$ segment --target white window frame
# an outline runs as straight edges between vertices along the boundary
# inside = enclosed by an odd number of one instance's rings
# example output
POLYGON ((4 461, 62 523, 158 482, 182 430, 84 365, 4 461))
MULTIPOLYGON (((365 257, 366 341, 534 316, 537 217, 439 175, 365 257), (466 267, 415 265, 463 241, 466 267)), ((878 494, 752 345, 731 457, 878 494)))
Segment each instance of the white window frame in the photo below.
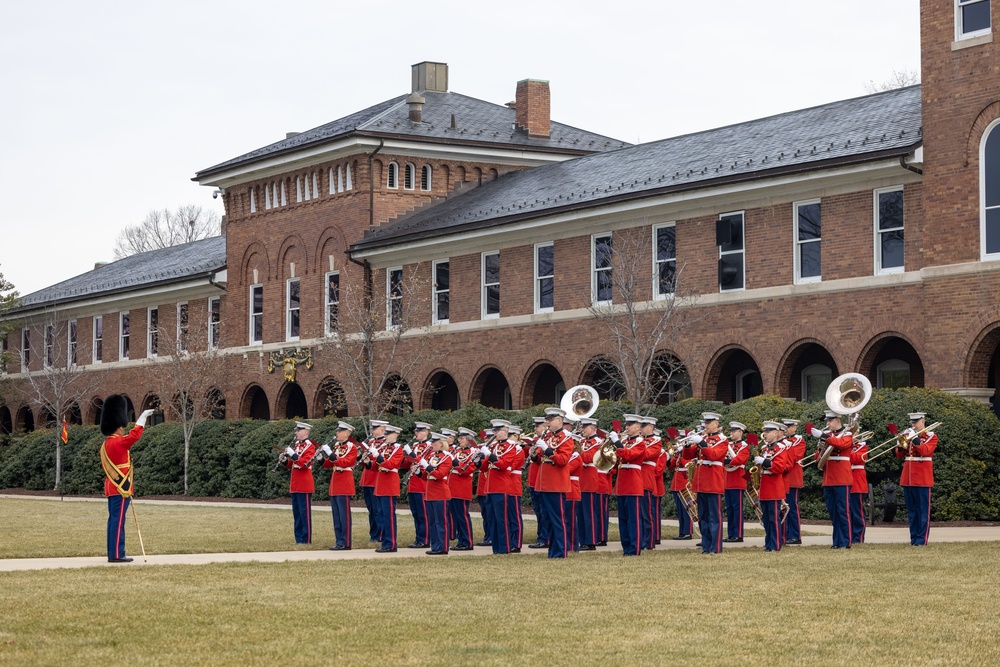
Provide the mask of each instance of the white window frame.
POLYGON ((554 311, 554 279, 555 271, 554 242, 550 241, 534 244, 533 255, 534 312, 537 314, 544 313, 549 313, 554 311), (544 276, 539 275, 539 250, 542 248, 552 248, 552 273, 544 276), (553 306, 543 307, 540 304, 541 294, 540 281, 544 279, 551 279, 553 283, 553 306))
POLYGON ((835 376, 833 369, 825 364, 818 363, 809 365, 801 371, 800 380, 800 390, 801 400, 805 402, 809 401, 808 394, 808 387, 807 378, 815 375, 830 374, 830 379, 827 384, 832 381, 835 376), (823 373, 817 372, 822 369, 823 373))
POLYGON ((286 181, 282 179, 281 184, 281 198, 280 202, 281 206, 287 205, 286 188, 286 181))
MULTIPOLYGON (((743 380, 752 374, 762 375, 759 372, 752 369, 746 369, 737 374, 735 381, 735 391, 734 402, 738 402, 746 399, 747 397, 743 395, 743 380)), ((745 248, 745 242, 744 244, 744 250, 745 248)))
POLYGON ((20 368, 22 373, 27 372, 30 365, 30 331, 28 327, 24 327, 21 331, 20 360, 20 368))
POLYGON ((103 315, 93 316, 92 327, 92 359, 93 363, 103 363, 103 315), (100 347, 100 355, 99 352, 98 347, 100 347))
POLYGON ((74 368, 77 364, 77 350, 78 342, 77 338, 78 330, 77 319, 67 321, 67 368, 74 368))
POLYGON ((912 384, 912 368, 910 364, 902 360, 894 358, 884 361, 876 367, 876 389, 884 388, 884 374, 887 372, 896 372, 906 370, 909 375, 908 386, 912 384))
POLYGON ((250 212, 253 213, 257 212, 255 197, 255 187, 250 187, 249 190, 249 194, 250 212))
POLYGON ((345 169, 346 175, 346 179, 345 190, 348 191, 353 190, 352 172, 351 168, 351 164, 347 164, 345 169))
MULTIPOLYGON (((820 274, 816 276, 802 277, 802 263, 801 249, 805 245, 822 242, 822 203, 819 198, 793 202, 793 239, 794 261, 794 284, 808 284, 822 282, 822 261, 820 267, 820 274), (799 208, 812 205, 820 206, 820 238, 803 241, 799 239, 799 208)), ((746 244, 744 235, 744 252, 746 244)), ((744 219, 744 231, 745 229, 745 217, 744 219)))
POLYGON ((432 180, 433 176, 432 177, 433 171, 431 165, 426 164, 421 167, 421 191, 430 192, 433 186, 432 180))
POLYGON ((302 294, 301 287, 301 283, 299 278, 290 278, 286 280, 285 301, 286 306, 285 310, 286 336, 286 341, 296 341, 300 340, 302 322, 301 315, 301 298, 302 294), (299 303, 298 307, 293 308, 291 301, 292 283, 298 286, 299 303), (299 335, 293 335, 291 329, 293 312, 298 315, 299 335))
POLYGON ((991 34, 992 30, 992 14, 989 28, 979 30, 967 33, 963 32, 962 15, 961 9, 965 6, 976 4, 982 0, 955 0, 954 6, 955 26, 955 41, 960 41, 991 34))
POLYGON ((209 297, 207 300, 207 320, 208 324, 207 329, 207 349, 212 350, 217 349, 221 341, 221 297, 209 297), (218 305, 217 312, 213 312, 213 303, 218 305), (219 319, 216 321, 212 318, 217 314, 219 319))
POLYGON ((403 184, 404 190, 413 191, 416 186, 416 166, 412 163, 406 163, 404 170, 404 177, 403 184))
MULTIPOLYGON (((986 197, 986 172, 987 166, 985 152, 986 142, 993 131, 1000 133, 1000 118, 990 123, 984 132, 980 143, 979 156, 980 160, 979 187, 980 231, 980 261, 987 261, 1000 260, 1000 251, 992 253, 987 253, 986 231, 987 216, 986 197)), ((994 168, 1000 171, 1000 164, 996 164, 994 168)), ((1000 206, 995 206, 991 209, 1000 209, 1000 206)))
POLYGON ((399 296, 392 296, 392 276, 394 272, 399 272, 400 280, 400 286, 402 286, 403 272, 402 266, 394 266, 386 269, 386 289, 385 294, 386 310, 385 314, 386 320, 386 330, 389 331, 397 328, 401 325, 392 323, 393 302, 398 300, 400 303, 400 309, 402 309, 402 303, 403 295, 401 291, 399 296))
POLYGON ((46 368, 52 368, 54 365, 55 331, 55 325, 50 323, 45 325, 44 331, 43 350, 43 366, 46 368))
POLYGON ((121 311, 119 314, 119 360, 129 360, 130 347, 131 339, 130 341, 131 328, 130 313, 127 311, 121 311), (128 340, 126 340, 125 325, 126 318, 128 318, 129 329, 128 340))
POLYGON ((721 246, 716 246, 718 252, 717 263, 725 255, 733 255, 738 254, 742 255, 742 270, 741 288, 723 289, 717 277, 717 281, 719 293, 741 292, 746 290, 746 219, 745 210, 738 210, 722 213, 718 216, 717 220, 732 216, 740 216, 741 224, 742 247, 738 250, 722 251, 721 246))
POLYGON ((450 287, 451 281, 450 262, 450 258, 444 258, 432 262, 431 286, 432 286, 432 323, 436 325, 445 325, 450 323, 450 287), (448 288, 440 289, 437 282, 437 269, 440 264, 448 264, 449 276, 448 288), (439 318, 438 305, 438 295, 445 293, 448 295, 449 317, 443 318, 439 318))
POLYGON ((264 337, 263 324, 264 313, 263 288, 263 284, 250 284, 248 294, 249 299, 248 308, 248 326, 248 345, 262 345, 264 337), (259 314, 254 314, 254 293, 258 288, 261 292, 261 309, 259 314), (254 340, 254 318, 260 316, 261 326, 261 335, 260 340, 254 340))
POLYGON ((147 307, 146 347, 147 358, 154 358, 158 357, 159 341, 159 317, 158 306, 147 307), (154 311, 156 314, 156 321, 155 326, 152 320, 154 311), (154 351, 154 335, 155 337, 155 345, 156 349, 154 351))
POLYGON ((500 318, 499 307, 497 313, 487 313, 487 288, 496 285, 498 292, 498 296, 502 297, 501 291, 502 279, 495 283, 486 283, 486 260, 487 256, 497 256, 499 264, 499 250, 481 252, 481 320, 494 319, 500 318))
POLYGON ((182 353, 188 351, 190 342, 187 337, 190 331, 190 311, 187 301, 177 303, 175 311, 176 336, 175 341, 175 350, 182 353), (182 331, 182 320, 181 315, 182 311, 187 315, 187 323, 182 331))
POLYGON ((604 306, 613 304, 613 298, 614 288, 612 279, 612 299, 601 301, 598 300, 598 282, 597 277, 599 271, 611 271, 613 276, 614 238, 612 232, 606 231, 606 232, 591 234, 590 253, 591 301, 593 306, 604 306), (596 266, 596 248, 597 240, 607 237, 611 239, 612 257, 611 267, 599 269, 596 266))
POLYGON ((652 270, 652 292, 655 300, 664 300, 674 298, 675 292, 671 292, 661 293, 659 283, 659 272, 660 264, 673 261, 675 268, 675 280, 677 263, 676 250, 676 222, 668 222, 657 224, 652 226, 651 244, 652 270), (674 228, 675 234, 674 256, 672 259, 662 260, 658 260, 658 250, 657 235, 659 230, 665 228, 674 228))
POLYGON ((882 255, 881 234, 899 230, 903 230, 905 239, 905 191, 903 185, 875 189, 873 191, 873 237, 874 243, 873 252, 875 275, 886 275, 905 272, 905 245, 904 249, 904 266, 882 268, 882 255), (904 218, 902 227, 880 230, 880 195, 894 192, 903 192, 904 204, 904 218))
POLYGON ((399 168, 396 162, 393 161, 388 163, 387 168, 386 185, 387 189, 398 189, 399 172, 399 168))
POLYGON ((332 335, 334 331, 330 326, 331 307, 336 306, 339 320, 340 288, 340 284, 339 279, 340 275, 340 271, 329 271, 324 276, 324 328, 326 335, 332 335), (337 301, 331 301, 330 296, 329 284, 331 276, 337 276, 338 280, 337 285, 337 301))

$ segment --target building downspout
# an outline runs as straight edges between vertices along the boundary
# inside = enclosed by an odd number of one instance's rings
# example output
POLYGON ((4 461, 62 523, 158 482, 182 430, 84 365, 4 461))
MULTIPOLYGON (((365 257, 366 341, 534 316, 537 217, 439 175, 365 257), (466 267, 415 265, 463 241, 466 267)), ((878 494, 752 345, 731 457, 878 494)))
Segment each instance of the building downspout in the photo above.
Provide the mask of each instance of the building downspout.
POLYGON ((903 168, 922 176, 924 171, 910 165, 906 161, 908 156, 904 155, 900 157, 900 164, 903 168))
POLYGON ((374 182, 373 165, 374 157, 384 147, 384 139, 380 139, 378 147, 372 152, 368 154, 369 178, 369 231, 374 231, 374 182))

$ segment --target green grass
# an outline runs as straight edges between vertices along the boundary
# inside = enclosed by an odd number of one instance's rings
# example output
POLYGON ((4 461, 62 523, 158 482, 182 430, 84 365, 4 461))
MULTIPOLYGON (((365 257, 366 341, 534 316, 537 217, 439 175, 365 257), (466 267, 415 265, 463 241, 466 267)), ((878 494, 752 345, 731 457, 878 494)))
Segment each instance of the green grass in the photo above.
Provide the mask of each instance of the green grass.
POLYGON ((996 665, 1000 659, 1000 621, 994 611, 999 589, 993 567, 997 546, 988 543, 934 544, 918 550, 904 545, 869 545, 846 552, 810 546, 766 555, 759 549, 733 549, 714 557, 690 551, 654 551, 634 559, 615 554, 582 554, 553 562, 541 556, 473 557, 453 555, 448 558, 126 567, 0 573, 0 665, 283 665, 625 665, 803 665, 996 665))

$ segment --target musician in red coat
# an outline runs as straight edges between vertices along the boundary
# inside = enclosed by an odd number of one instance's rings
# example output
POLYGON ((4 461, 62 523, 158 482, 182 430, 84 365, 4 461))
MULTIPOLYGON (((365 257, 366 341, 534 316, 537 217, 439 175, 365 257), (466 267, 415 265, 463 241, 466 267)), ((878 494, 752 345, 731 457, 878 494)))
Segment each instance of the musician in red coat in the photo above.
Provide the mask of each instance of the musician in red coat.
POLYGON ((515 445, 515 453, 511 463, 511 468, 505 498, 506 516, 508 524, 508 529, 512 536, 512 553, 520 553, 523 539, 523 520, 521 510, 521 500, 523 492, 523 484, 522 475, 527 453, 521 442, 522 428, 512 424, 509 430, 509 440, 515 445))
POLYGON ((490 513, 490 524, 492 532, 491 539, 493 554, 508 554, 516 545, 507 516, 507 500, 510 489, 510 479, 516 453, 516 445, 509 440, 510 421, 495 418, 492 422, 494 438, 491 446, 483 445, 480 450, 484 457, 481 468, 485 468, 487 475, 487 506, 490 513))
POLYGON ((372 419, 370 423, 370 437, 360 449, 358 462, 362 467, 360 482, 362 489, 362 496, 368 513, 370 542, 380 542, 382 538, 379 527, 381 522, 377 514, 378 506, 374 499, 374 490, 377 473, 377 466, 369 453, 371 448, 378 450, 384 446, 387 421, 372 419))
POLYGON ((429 555, 447 555, 449 549, 448 530, 447 502, 451 497, 448 481, 453 465, 452 455, 447 451, 447 437, 440 433, 431 433, 432 449, 430 455, 422 459, 417 463, 427 474, 427 489, 425 493, 425 499, 430 536, 430 550, 425 553, 429 555))
POLYGON ((461 427, 458 432, 456 449, 453 453, 453 465, 449 480, 451 498, 448 502, 449 510, 449 523, 455 526, 456 543, 455 550, 462 551, 473 551, 473 532, 470 511, 470 506, 473 495, 473 477, 476 469, 474 448, 475 442, 475 432, 467 428, 461 427))
POLYGON ((133 471, 129 450, 142 436, 146 420, 155 411, 147 410, 142 413, 131 430, 126 435, 125 430, 128 424, 128 401, 122 394, 113 394, 106 399, 102 408, 100 429, 106 439, 100 449, 101 465, 105 475, 104 494, 108 500, 107 543, 108 563, 126 563, 134 561, 125 555, 125 516, 134 492, 133 471))
POLYGON ((801 518, 799 504, 800 489, 804 486, 803 469, 799 462, 806 457, 806 443, 804 437, 796 432, 800 420, 792 419, 783 419, 782 423, 785 427, 785 438, 790 452, 789 456, 794 462, 785 475, 785 483, 787 488, 786 503, 788 507, 788 512, 783 528, 785 544, 801 544, 801 518))
POLYGON ((850 497, 850 514, 852 533, 851 538, 852 544, 865 543, 866 519, 864 508, 864 501, 868 494, 868 486, 865 465, 868 454, 868 447, 865 441, 853 444, 850 455, 850 459, 853 476, 850 497))
POLYGON ((656 475, 655 471, 657 460, 662 450, 662 440, 654 434, 657 419, 649 416, 640 416, 640 431, 645 447, 645 458, 642 463, 643 493, 640 509, 641 514, 640 518, 642 537, 642 548, 647 549, 655 548, 654 524, 656 511, 655 507, 656 475))
MULTIPOLYGON (((678 535, 671 539, 678 540, 688 540, 692 539, 693 524, 681 494, 685 491, 689 483, 687 465, 695 454, 695 450, 674 445, 677 451, 670 458, 667 463, 667 468, 673 472, 670 489, 674 502, 679 524, 678 535)), ((677 441, 677 436, 672 436, 673 440, 677 441)))
POLYGON ((409 471, 407 478, 407 496, 415 530, 415 540, 407 548, 427 548, 429 544, 429 536, 424 495, 427 483, 423 467, 419 465, 419 461, 427 458, 431 452, 431 443, 430 439, 431 425, 423 422, 415 422, 414 427, 414 442, 403 446, 404 458, 401 470, 409 471))
POLYGON ((284 466, 291 471, 290 494, 292 503, 294 534, 296 543, 311 544, 311 496, 315 489, 312 467, 312 461, 316 451, 315 445, 309 438, 312 426, 304 422, 296 422, 295 431, 295 441, 284 450, 284 466))
POLYGON ((597 436, 597 420, 590 418, 583 418, 579 420, 582 435, 580 453, 582 469, 580 475, 581 500, 579 504, 578 525, 582 551, 594 551, 602 533, 602 516, 599 495, 601 491, 601 477, 594 463, 594 457, 600 449, 603 440, 597 436))
MULTIPOLYGON (((654 544, 660 544, 662 536, 662 521, 663 499, 666 493, 666 489, 664 477, 669 457, 666 451, 666 448, 661 446, 661 451, 655 467, 656 477, 656 490, 654 491, 655 507, 654 521, 653 525, 654 533, 654 544)), ((662 439, 662 433, 657 429, 653 434, 662 439)))
POLYGON ((724 460, 725 479, 724 496, 727 525, 727 536, 722 542, 743 542, 744 532, 744 505, 743 501, 747 486, 745 471, 750 457, 750 448, 743 438, 746 428, 744 423, 734 421, 729 423, 729 449, 724 460))
POLYGON ((352 520, 350 502, 355 493, 354 470, 358 456, 357 441, 352 437, 353 426, 340 420, 336 431, 335 440, 332 448, 325 443, 321 449, 323 458, 322 467, 332 470, 329 491, 335 536, 335 545, 330 547, 330 550, 352 550, 352 520))
POLYGON ((824 498, 833 526, 832 548, 850 548, 851 540, 851 530, 849 508, 849 494, 853 479, 850 460, 850 451, 854 444, 852 432, 844 427, 840 415, 828 410, 825 415, 826 429, 822 432, 814 428, 811 434, 819 439, 819 446, 815 456, 819 461, 829 447, 833 450, 823 470, 823 486, 824 498))
POLYGON ((644 491, 642 464, 646 456, 646 448, 641 432, 641 416, 634 414, 624 414, 623 418, 624 422, 624 437, 619 438, 615 431, 608 435, 615 443, 618 460, 618 472, 616 486, 620 539, 624 556, 640 555, 643 547, 641 528, 641 501, 644 491))
POLYGON ((381 545, 375 553, 395 552, 398 548, 396 514, 396 500, 401 492, 399 470, 404 458, 404 451, 397 441, 401 428, 390 425, 386 428, 385 441, 380 450, 368 449, 377 468, 374 492, 374 499, 378 507, 378 515, 380 522, 381 545))
POLYGON ((900 483, 903 487, 910 531, 911 546, 922 546, 927 543, 929 536, 929 526, 931 491, 934 483, 932 458, 938 442, 937 434, 929 431, 918 435, 925 427, 926 414, 922 412, 909 413, 910 426, 903 434, 906 443, 906 447, 898 446, 895 451, 895 456, 904 460, 900 483))
POLYGON ((722 500, 725 484, 724 460, 728 452, 728 439, 719 432, 720 415, 713 412, 705 412, 702 416, 705 423, 705 435, 696 434, 690 437, 691 444, 687 448, 696 451, 697 465, 692 483, 692 489, 697 495, 699 526, 702 537, 702 553, 718 553, 722 551, 721 521, 722 507, 722 500))
POLYGON ((539 470, 536 482, 536 490, 539 495, 541 511, 546 515, 552 532, 548 554, 549 558, 565 558, 568 554, 568 543, 564 501, 566 495, 571 489, 568 466, 569 460, 574 450, 573 440, 568 432, 563 428, 565 413, 561 408, 546 408, 546 416, 548 433, 540 439, 541 447, 532 465, 539 464, 539 470))
MULTIPOLYGON (((528 459, 528 472, 527 476, 532 509, 536 517, 537 532, 536 541, 528 546, 536 549, 549 547, 550 539, 550 532, 547 516, 540 512, 540 500, 535 486, 539 470, 541 465, 532 461, 529 454, 528 459)), ((546 431, 546 420, 544 416, 533 417, 533 435, 527 438, 522 438, 524 446, 530 450, 546 431)))
POLYGON ((784 478, 784 473, 798 461, 792 459, 790 449, 781 446, 782 436, 782 424, 772 421, 763 422, 763 444, 761 454, 754 458, 754 463, 762 468, 759 495, 763 525, 765 532, 765 551, 777 551, 781 549, 784 540, 781 522, 781 505, 787 494, 784 478))
POLYGON ((574 450, 567 465, 571 488, 570 492, 566 494, 565 505, 565 514, 567 525, 568 548, 575 552, 580 552, 579 513, 579 508, 581 496, 580 485, 580 477, 582 469, 582 461, 580 454, 582 436, 575 433, 570 433, 574 443, 574 450))

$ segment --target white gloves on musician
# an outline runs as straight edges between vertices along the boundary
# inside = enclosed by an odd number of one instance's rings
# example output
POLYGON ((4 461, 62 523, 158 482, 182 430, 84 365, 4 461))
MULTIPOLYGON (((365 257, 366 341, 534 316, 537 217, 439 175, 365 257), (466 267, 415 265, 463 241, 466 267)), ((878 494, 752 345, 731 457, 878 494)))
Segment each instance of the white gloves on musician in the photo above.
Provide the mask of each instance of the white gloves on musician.
POLYGON ((762 465, 764 463, 765 459, 765 458, 761 456, 757 456, 755 457, 754 458, 754 463, 758 465, 762 465))
POLYGON ((426 469, 429 465, 427 460, 422 458, 419 462, 420 467, 424 469, 426 469))
POLYGON ((154 413, 154 409, 147 409, 141 413, 138 419, 136 420, 135 425, 141 428, 144 428, 147 419, 154 413))
POLYGON ((291 447, 289 446, 285 448, 284 453, 288 456, 290 457, 295 455, 295 450, 291 447))
POLYGON ((408 456, 413 454, 412 453, 413 451, 409 444, 405 444, 403 448, 404 453, 408 456))
POLYGON ((490 449, 486 446, 484 445, 479 448, 479 451, 485 456, 489 456, 491 452, 490 453, 490 449))
POLYGON ((907 439, 911 439, 916 433, 916 431, 912 428, 907 428, 907 429, 903 431, 903 436, 907 439))
POLYGON ((818 438, 822 437, 823 433, 823 432, 815 427, 811 429, 810 433, 813 437, 818 438))
POLYGON ((332 451, 328 444, 324 444, 321 449, 328 457, 332 455, 332 451))
POLYGON ((619 435, 616 431, 611 431, 608 435, 608 439, 615 443, 619 442, 619 435))
POLYGON ((687 437, 692 444, 698 444, 704 441, 704 438, 698 434, 694 434, 687 437))

